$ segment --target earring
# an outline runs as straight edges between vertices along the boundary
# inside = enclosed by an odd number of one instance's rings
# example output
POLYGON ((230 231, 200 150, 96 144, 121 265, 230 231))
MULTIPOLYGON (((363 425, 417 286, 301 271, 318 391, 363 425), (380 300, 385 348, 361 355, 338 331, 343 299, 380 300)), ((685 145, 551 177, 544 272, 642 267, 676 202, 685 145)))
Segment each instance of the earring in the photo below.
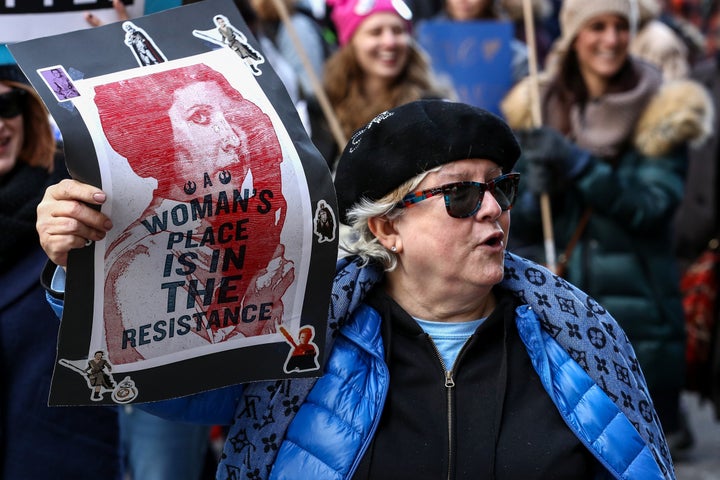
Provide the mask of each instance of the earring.
POLYGON ((397 247, 393 245, 390 249, 392 252, 397 252, 397 247))

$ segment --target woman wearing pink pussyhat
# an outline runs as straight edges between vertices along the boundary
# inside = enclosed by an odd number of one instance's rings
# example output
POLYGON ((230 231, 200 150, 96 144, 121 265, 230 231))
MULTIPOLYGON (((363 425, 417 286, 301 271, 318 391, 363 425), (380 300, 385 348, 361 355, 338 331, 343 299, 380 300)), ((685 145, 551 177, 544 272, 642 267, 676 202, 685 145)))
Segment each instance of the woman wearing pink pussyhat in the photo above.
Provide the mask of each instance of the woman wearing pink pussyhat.
POLYGON ((326 62, 324 76, 325 89, 347 139, 355 131, 381 112, 408 102, 425 98, 456 98, 450 87, 443 87, 432 72, 429 60, 412 38, 412 11, 402 0, 329 0, 328 4, 331 9, 330 17, 337 31, 339 48, 326 62))
POLYGON ((513 249, 541 247, 543 235, 538 205, 540 193, 550 195, 557 253, 562 253, 559 272, 568 281, 583 288, 614 315, 635 346, 638 364, 643 368, 650 392, 673 455, 689 444, 679 411, 680 393, 684 384, 685 333, 678 272, 672 245, 673 216, 684 195, 688 143, 700 141, 711 133, 712 103, 706 89, 691 80, 664 81, 661 70, 629 53, 639 14, 637 2, 629 0, 564 0, 560 14, 562 34, 556 45, 554 59, 541 79, 540 104, 543 128, 531 128, 527 85, 518 85, 503 102, 503 110, 524 149, 518 168, 526 174, 517 207, 513 212, 513 249))

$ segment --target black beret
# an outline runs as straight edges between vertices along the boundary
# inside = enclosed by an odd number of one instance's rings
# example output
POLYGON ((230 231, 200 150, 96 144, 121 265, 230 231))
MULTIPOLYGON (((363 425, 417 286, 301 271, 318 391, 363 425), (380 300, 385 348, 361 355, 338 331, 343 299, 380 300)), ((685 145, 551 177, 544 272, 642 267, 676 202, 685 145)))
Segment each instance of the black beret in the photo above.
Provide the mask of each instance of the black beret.
POLYGON ((419 100, 395 108, 382 113, 354 133, 344 150, 339 160, 334 181, 341 221, 347 223, 346 212, 363 198, 378 200, 420 173, 453 161, 474 158, 489 159, 501 166, 504 172, 511 171, 520 154, 520 148, 511 129, 501 118, 483 109, 462 103, 439 100, 419 100))

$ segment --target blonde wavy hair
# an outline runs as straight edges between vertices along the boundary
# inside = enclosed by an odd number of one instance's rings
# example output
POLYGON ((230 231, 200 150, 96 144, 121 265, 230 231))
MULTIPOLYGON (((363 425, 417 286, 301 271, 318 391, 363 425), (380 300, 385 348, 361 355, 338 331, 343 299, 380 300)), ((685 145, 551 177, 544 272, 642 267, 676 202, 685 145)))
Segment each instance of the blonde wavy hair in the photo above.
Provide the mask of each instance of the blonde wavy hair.
POLYGON ((347 138, 351 137, 354 132, 380 113, 400 105, 424 98, 443 98, 452 100, 457 97, 449 86, 441 85, 432 70, 426 53, 411 40, 409 48, 407 65, 386 93, 376 98, 369 98, 363 91, 364 73, 359 64, 351 43, 346 44, 331 55, 326 62, 324 72, 324 88, 347 138))

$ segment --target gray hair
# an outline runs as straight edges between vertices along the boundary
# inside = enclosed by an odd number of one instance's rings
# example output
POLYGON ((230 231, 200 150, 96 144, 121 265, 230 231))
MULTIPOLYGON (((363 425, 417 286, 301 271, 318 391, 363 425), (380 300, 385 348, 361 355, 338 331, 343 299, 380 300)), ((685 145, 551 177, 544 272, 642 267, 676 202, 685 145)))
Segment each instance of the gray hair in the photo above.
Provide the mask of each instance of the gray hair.
POLYGON ((438 166, 417 175, 404 183, 388 194, 376 201, 372 201, 365 198, 348 210, 347 215, 350 232, 342 238, 340 248, 349 254, 358 256, 362 259, 361 266, 365 266, 372 262, 376 262, 383 266, 386 271, 393 271, 397 266, 397 254, 385 248, 374 235, 368 225, 368 221, 372 218, 385 216, 388 220, 398 219, 406 210, 397 206, 407 194, 415 191, 428 174, 439 171, 443 166, 438 166))

